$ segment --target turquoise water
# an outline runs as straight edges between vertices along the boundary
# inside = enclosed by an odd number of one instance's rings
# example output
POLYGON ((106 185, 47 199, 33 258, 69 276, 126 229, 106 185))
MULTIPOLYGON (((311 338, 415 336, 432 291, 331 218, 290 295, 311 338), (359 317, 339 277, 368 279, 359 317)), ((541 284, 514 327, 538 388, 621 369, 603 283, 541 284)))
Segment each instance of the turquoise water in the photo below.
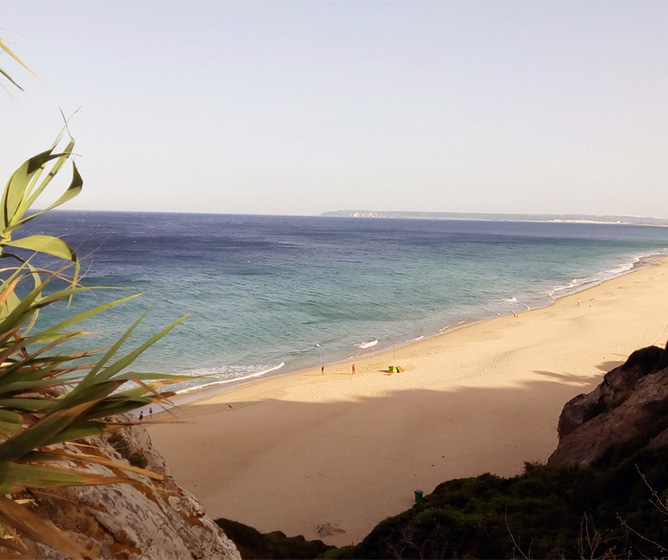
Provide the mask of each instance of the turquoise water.
MULTIPOLYGON (((652 256, 667 254, 668 232, 667 228, 597 224, 376 219, 93 212, 54 212, 34 221, 33 231, 62 235, 84 256, 85 284, 118 286, 143 293, 142 297, 89 322, 88 329, 102 331, 94 337, 104 342, 120 335, 145 309, 151 309, 140 330, 144 338, 188 312, 189 318, 138 360, 136 369, 210 375, 186 384, 183 388, 261 375, 269 371, 286 372, 393 347, 438 334, 463 321, 474 321, 548 305, 556 298, 648 264, 652 256)), ((74 311, 104 301, 108 296, 98 292, 75 300, 74 311)))

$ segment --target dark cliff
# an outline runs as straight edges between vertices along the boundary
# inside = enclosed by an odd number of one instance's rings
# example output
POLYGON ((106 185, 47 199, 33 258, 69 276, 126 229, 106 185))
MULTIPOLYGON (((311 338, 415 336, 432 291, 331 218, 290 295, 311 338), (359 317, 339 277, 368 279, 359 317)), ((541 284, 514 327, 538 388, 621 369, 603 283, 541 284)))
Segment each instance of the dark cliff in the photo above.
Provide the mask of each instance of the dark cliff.
POLYGON ((564 406, 558 425, 559 445, 548 461, 549 466, 590 465, 612 449, 625 447, 634 451, 644 448, 653 448, 668 444, 668 351, 654 346, 639 350, 631 354, 625 363, 606 374, 601 384, 593 392, 575 397, 564 406))

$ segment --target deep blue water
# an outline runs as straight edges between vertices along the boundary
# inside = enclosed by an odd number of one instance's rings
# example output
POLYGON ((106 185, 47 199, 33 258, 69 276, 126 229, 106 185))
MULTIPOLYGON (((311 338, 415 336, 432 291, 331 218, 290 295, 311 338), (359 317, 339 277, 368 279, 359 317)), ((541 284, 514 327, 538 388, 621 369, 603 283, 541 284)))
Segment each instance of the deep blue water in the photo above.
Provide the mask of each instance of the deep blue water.
MULTIPOLYGON (((646 264, 651 256, 668 252, 668 228, 593 224, 376 219, 143 213, 53 212, 35 219, 30 230, 63 236, 83 256, 84 284, 117 286, 144 293, 142 297, 89 322, 86 328, 103 331, 97 337, 104 341, 120 335, 145 309, 151 309, 140 330, 145 338, 188 312, 191 316, 139 360, 136 370, 216 374, 196 384, 248 376, 279 367, 281 372, 331 362, 373 350, 379 350, 437 334, 463 320, 476 320, 547 305, 557 297, 646 264)), ((75 299, 74 311, 109 299, 110 294, 97 292, 75 299)))

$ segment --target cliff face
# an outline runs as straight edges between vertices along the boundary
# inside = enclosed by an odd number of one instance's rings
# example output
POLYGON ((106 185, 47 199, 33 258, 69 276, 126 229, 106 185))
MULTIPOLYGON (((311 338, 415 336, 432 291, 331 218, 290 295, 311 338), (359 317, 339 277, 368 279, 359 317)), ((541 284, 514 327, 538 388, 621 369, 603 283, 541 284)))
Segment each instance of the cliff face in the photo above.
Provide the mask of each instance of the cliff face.
MULTIPOLYGON (((94 438, 90 441, 92 453, 121 463, 129 457, 143 467, 165 477, 157 482, 141 474, 129 473, 135 484, 120 484, 47 490, 32 493, 29 497, 34 500, 32 510, 42 517, 50 520, 70 538, 87 550, 91 558, 160 559, 213 559, 240 560, 240 556, 235 546, 215 523, 205 515, 205 511, 195 498, 177 485, 168 470, 164 460, 153 448, 147 431, 141 426, 123 428, 109 436, 94 438)), ((33 542, 27 542, 38 558, 64 558, 59 552, 33 542)), ((97 464, 90 464, 90 471, 107 475, 113 474, 113 469, 97 464)))
POLYGON ((611 447, 632 444, 635 448, 654 447, 668 444, 668 351, 657 347, 649 347, 634 352, 625 363, 606 374, 602 383, 591 393, 577 396, 566 404, 559 419, 559 445, 547 462, 552 466, 587 465, 598 459, 611 447))

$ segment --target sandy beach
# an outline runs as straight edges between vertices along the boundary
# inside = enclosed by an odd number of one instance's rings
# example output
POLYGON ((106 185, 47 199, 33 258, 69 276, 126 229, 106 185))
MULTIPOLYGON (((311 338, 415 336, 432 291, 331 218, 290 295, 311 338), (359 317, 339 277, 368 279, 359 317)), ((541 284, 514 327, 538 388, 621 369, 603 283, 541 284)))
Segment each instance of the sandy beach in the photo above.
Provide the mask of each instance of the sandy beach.
POLYGON ((505 476, 521 472, 525 461, 545 461, 557 445, 557 421, 564 403, 577 394, 592 390, 607 371, 620 364, 635 350, 652 344, 664 346, 668 337, 668 260, 661 265, 637 271, 561 299, 549 307, 484 321, 429 339, 355 361, 354 375, 351 362, 325 366, 325 374, 316 369, 258 381, 178 407, 169 416, 163 413, 150 421, 175 419, 181 423, 147 425, 156 446, 164 454, 178 482, 198 497, 212 518, 225 517, 251 525, 263 532, 278 530, 340 546, 358 542, 381 520, 412 506, 416 489, 429 493, 442 481, 489 472, 505 476), (388 365, 402 366, 405 372, 388 374, 388 365))

